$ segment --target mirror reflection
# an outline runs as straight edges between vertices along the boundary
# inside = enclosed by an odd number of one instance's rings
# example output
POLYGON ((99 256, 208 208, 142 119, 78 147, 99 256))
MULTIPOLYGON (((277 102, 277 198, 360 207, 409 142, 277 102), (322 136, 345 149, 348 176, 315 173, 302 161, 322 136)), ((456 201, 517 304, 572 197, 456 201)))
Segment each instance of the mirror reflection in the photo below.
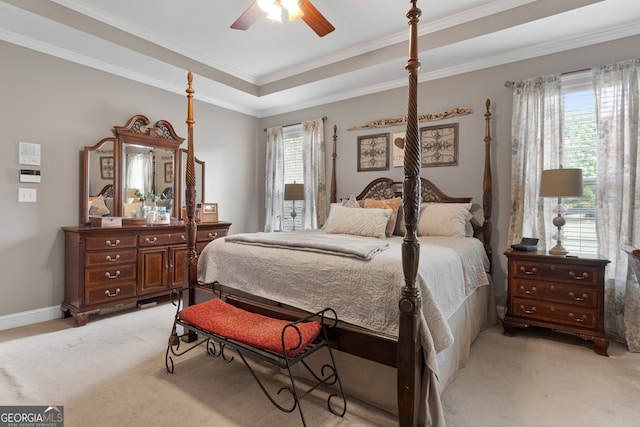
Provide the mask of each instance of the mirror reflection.
POLYGON ((93 151, 85 152, 86 162, 87 173, 89 178, 87 208, 89 216, 114 216, 114 188, 115 172, 114 141, 111 138, 98 145, 93 151))
POLYGON ((161 148, 130 144, 123 144, 123 211, 122 216, 126 218, 142 218, 144 214, 144 205, 153 205, 162 208, 175 217, 174 204, 174 151, 161 148))

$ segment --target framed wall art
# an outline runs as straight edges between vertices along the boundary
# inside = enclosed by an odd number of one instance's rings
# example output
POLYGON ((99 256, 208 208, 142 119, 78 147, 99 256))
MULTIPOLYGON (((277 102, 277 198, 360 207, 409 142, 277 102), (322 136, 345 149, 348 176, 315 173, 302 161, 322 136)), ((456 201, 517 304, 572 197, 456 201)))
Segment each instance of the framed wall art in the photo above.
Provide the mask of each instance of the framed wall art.
POLYGON ((100 157, 100 163, 101 179, 114 179, 114 157, 110 156, 105 157, 100 157))
POLYGON ((358 172, 365 171, 383 171, 389 169, 389 142, 390 136, 388 132, 384 134, 380 134, 363 136, 359 136, 357 150, 358 160, 357 168, 358 172))
POLYGON ((422 167, 447 166, 454 166, 458 164, 458 123, 444 125, 432 126, 420 128, 422 167))
POLYGON ((404 154, 405 136, 406 132, 399 133, 393 133, 392 138, 393 167, 404 167, 404 154))
POLYGON ((165 183, 169 183, 173 181, 174 177, 174 173, 173 164, 172 162, 166 162, 164 165, 164 177, 165 183))
POLYGON ((201 221, 204 223, 218 223, 218 203, 202 203, 201 208, 201 221))

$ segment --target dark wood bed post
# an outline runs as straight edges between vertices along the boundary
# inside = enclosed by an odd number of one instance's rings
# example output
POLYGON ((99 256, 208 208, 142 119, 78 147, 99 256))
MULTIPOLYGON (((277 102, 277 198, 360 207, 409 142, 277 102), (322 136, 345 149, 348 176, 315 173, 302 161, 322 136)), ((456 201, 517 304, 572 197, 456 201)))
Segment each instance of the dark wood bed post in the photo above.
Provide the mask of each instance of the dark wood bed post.
POLYGON ((188 100, 188 110, 186 123, 188 127, 188 137, 185 198, 186 202, 186 217, 185 224, 187 240, 187 253, 185 259, 185 265, 186 283, 190 288, 188 298, 189 306, 195 302, 195 293, 193 286, 197 284, 197 272, 198 256, 196 248, 196 243, 197 225, 195 221, 195 202, 196 198, 195 175, 194 145, 193 140, 193 126, 195 122, 193 116, 193 97, 194 91, 192 87, 192 73, 188 71, 188 87, 186 91, 188 100))
POLYGON ((420 254, 420 245, 417 235, 418 218, 421 199, 420 179, 421 155, 419 136, 417 106, 417 95, 418 73, 421 64, 418 58, 418 23, 422 12, 416 5, 416 0, 411 0, 412 6, 407 15, 410 27, 410 52, 406 68, 408 72, 408 109, 404 157, 403 206, 406 230, 402 245, 402 258, 405 283, 399 303, 400 312, 398 346, 397 389, 399 420, 401 426, 417 426, 420 401, 423 360, 419 331, 420 326, 419 315, 421 308, 421 299, 419 289, 415 286, 420 254))
POLYGON ((488 257, 490 269, 488 273, 492 273, 492 266, 491 227, 492 201, 492 187, 491 164, 490 152, 492 137, 491 139, 490 124, 491 116, 490 107, 491 103, 490 99, 486 99, 485 124, 485 136, 484 140, 485 146, 485 159, 483 183, 483 214, 484 218, 483 225, 483 238, 485 251, 488 257))
POLYGON ((331 183, 330 192, 331 190, 330 199, 330 203, 337 203, 337 198, 336 169, 337 147, 337 125, 334 125, 333 130, 333 141, 332 164, 332 168, 331 183))

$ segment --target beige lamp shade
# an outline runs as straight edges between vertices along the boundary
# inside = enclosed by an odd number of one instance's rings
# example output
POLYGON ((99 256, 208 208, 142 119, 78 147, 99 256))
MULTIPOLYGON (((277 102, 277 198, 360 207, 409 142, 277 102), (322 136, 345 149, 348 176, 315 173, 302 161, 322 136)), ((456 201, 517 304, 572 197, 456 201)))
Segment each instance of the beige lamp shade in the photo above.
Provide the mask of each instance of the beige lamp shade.
POLYGON ((540 193, 540 197, 579 197, 583 195, 583 190, 582 169, 550 169, 548 170, 543 170, 541 176, 540 193))
POLYGON ((294 184, 285 184, 284 199, 287 200, 304 200, 304 184, 292 183, 294 184))

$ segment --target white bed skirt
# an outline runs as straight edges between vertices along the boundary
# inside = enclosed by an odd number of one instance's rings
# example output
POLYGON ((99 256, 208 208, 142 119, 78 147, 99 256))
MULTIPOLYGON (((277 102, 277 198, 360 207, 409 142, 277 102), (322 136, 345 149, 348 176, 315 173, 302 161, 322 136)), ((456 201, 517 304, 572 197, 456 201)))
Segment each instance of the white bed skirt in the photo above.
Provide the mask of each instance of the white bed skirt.
MULTIPOLYGON (((466 366, 472 344, 479 334, 481 330, 496 323, 498 319, 493 287, 489 285, 480 287, 466 299, 464 303, 447 319, 455 339, 453 344, 438 355, 438 389, 440 396, 449 384, 455 379, 458 371, 466 366)), ((391 367, 338 351, 333 351, 337 366, 344 390, 349 397, 359 399, 391 413, 397 415, 396 369, 391 367)), ((439 405, 439 396, 432 396, 438 401, 429 403, 439 405)))

